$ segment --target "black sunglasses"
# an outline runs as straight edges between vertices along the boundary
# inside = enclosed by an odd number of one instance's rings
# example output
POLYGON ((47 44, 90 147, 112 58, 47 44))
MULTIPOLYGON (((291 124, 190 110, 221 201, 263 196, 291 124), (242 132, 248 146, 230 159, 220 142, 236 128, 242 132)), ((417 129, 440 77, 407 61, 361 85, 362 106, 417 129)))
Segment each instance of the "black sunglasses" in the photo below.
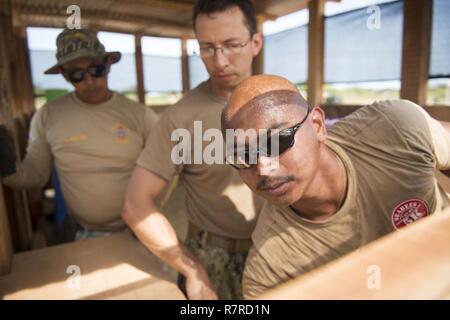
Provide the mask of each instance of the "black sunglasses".
POLYGON ((259 156, 270 157, 277 157, 292 147, 295 143, 295 135, 298 130, 306 121, 312 108, 308 107, 306 115, 300 122, 293 126, 285 129, 279 130, 276 134, 271 134, 270 128, 265 139, 267 139, 266 148, 261 148, 259 145, 256 150, 252 151, 248 150, 248 146, 243 152, 236 152, 236 150, 227 156, 225 160, 227 164, 228 164, 239 170, 243 169, 247 169, 255 165, 259 156), (271 151, 273 137, 278 137, 278 149, 273 152, 271 151))
POLYGON ((93 77, 97 78, 102 77, 105 75, 106 71, 106 65, 103 63, 100 64, 92 65, 85 69, 66 70, 64 71, 64 75, 68 78, 71 83, 78 83, 84 80, 86 72, 87 73, 88 73, 93 77))

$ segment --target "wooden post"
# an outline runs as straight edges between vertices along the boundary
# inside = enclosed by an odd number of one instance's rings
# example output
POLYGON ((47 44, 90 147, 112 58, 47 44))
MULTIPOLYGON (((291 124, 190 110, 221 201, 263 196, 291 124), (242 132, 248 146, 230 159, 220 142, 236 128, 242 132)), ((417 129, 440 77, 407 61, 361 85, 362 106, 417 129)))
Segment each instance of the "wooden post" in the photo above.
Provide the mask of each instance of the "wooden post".
POLYGON ((322 102, 323 79, 324 75, 324 6, 325 0, 310 0, 309 5, 309 19, 308 42, 308 78, 307 85, 308 83, 307 94, 308 102, 311 107, 319 106, 322 102))
MULTIPOLYGON (((0 111, 1 119, 13 138, 16 157, 19 160, 23 154, 24 146, 23 140, 18 139, 21 136, 28 136, 25 117, 34 109, 30 81, 30 76, 26 66, 27 53, 24 52, 25 48, 24 43, 24 27, 17 7, 14 7, 12 1, 9 0, 3 3, 0 25, 2 60, 0 88, 0 111)), ((5 188, 4 199, 4 204, 7 212, 11 237, 13 241, 13 247, 15 251, 28 250, 31 243, 32 235, 32 227, 28 199, 26 191, 20 190, 15 191, 5 188)))
POLYGON ((145 85, 144 80, 143 63, 143 59, 141 43, 141 39, 142 35, 140 33, 136 33, 135 36, 135 59, 136 65, 137 87, 137 91, 139 102, 146 104, 145 103, 145 85))
MULTIPOLYGON (((8 46, 9 45, 8 36, 11 36, 11 32, 7 33, 10 28, 10 22, 11 18, 8 12, 11 3, 2 2, 4 3, 0 3, 0 34, 2 35, 0 38, 0 125, 3 125, 10 130, 13 121, 11 111, 11 79, 9 71, 10 60, 8 46)), ((10 226, 7 214, 7 210, 4 199, 3 188, 0 180, 0 276, 10 272, 11 262, 13 249, 10 230, 10 226)))
POLYGON ((190 89, 190 75, 189 62, 189 58, 187 50, 187 43, 188 39, 187 38, 183 38, 181 39, 182 49, 182 55, 181 59, 182 69, 182 84, 183 94, 186 94, 190 89))
POLYGON ((21 99, 19 107, 21 115, 29 117, 34 113, 34 96, 31 72, 28 46, 27 41, 26 29, 21 20, 17 17, 19 24, 13 28, 14 34, 14 43, 15 47, 14 54, 16 61, 18 74, 15 75, 16 80, 19 85, 17 85, 17 89, 20 93, 21 99))
MULTIPOLYGON (((263 46, 260 52, 253 60, 252 68, 252 72, 254 75, 259 74, 263 74, 264 72, 264 43, 263 46)), ((267 20, 265 16, 260 14, 257 14, 256 19, 257 17, 257 31, 262 33, 263 31, 263 25, 266 20, 267 20)))
POLYGON ((410 100, 422 106, 426 106, 428 75, 429 77, 429 68, 431 37, 432 13, 432 0, 416 0, 414 1, 404 1, 403 49, 402 54, 402 59, 401 90, 400 94, 401 98, 410 100))
POLYGON ((32 76, 30 57, 30 51, 29 51, 27 35, 26 31, 26 27, 22 24, 20 33, 21 37, 21 43, 23 55, 23 62, 25 79, 24 80, 24 89, 27 95, 27 100, 28 98, 27 105, 25 111, 28 117, 32 116, 35 110, 34 91, 32 76))
POLYGON ((8 219, 4 199, 3 188, 0 184, 0 275, 3 275, 9 273, 11 269, 12 252, 12 245, 8 219))

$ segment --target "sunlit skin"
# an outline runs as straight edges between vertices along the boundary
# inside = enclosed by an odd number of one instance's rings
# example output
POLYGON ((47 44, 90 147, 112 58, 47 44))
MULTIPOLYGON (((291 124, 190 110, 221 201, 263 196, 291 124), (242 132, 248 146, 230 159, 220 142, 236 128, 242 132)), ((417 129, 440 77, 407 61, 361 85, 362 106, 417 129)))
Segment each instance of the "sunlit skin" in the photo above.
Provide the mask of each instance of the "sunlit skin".
POLYGON ((234 6, 222 12, 214 13, 210 15, 204 14, 200 14, 195 21, 196 36, 200 46, 205 47, 211 46, 216 47, 220 47, 227 43, 238 43, 243 44, 250 40, 238 55, 226 56, 218 49, 214 56, 209 58, 202 58, 210 77, 208 84, 210 88, 215 94, 224 98, 228 98, 236 86, 243 80, 250 76, 252 72, 252 59, 257 56, 261 49, 263 41, 262 36, 260 32, 256 33, 251 37, 249 29, 245 23, 244 15, 238 7, 234 6))
MULTIPOLYGON (((247 169, 238 170, 243 181, 255 192, 274 204, 283 207, 290 206, 300 215, 308 219, 316 221, 327 219, 337 211, 346 191, 346 174, 345 169, 333 151, 324 144, 326 137, 326 131, 324 119, 324 111, 317 107, 312 109, 305 123, 296 133, 294 146, 278 157, 279 165, 275 166, 271 165, 271 159, 266 157, 259 157, 257 164, 247 169)), ((229 119, 225 123, 225 128, 234 129, 262 129, 277 128, 282 129, 290 127, 301 121, 307 113, 306 105, 251 106, 241 107, 254 97, 268 91, 281 89, 296 90, 288 81, 282 78, 271 76, 257 76, 248 79, 238 86, 230 101, 227 114, 229 119)))
MULTIPOLYGON (((70 82, 68 78, 63 75, 67 81, 73 85, 75 89, 75 93, 80 100, 88 104, 99 104, 105 102, 111 98, 112 94, 108 87, 108 75, 110 71, 110 63, 109 59, 106 63, 106 71, 105 76, 97 78, 93 77, 88 73, 85 74, 84 78, 81 82, 75 83, 70 82)), ((81 58, 72 61, 64 65, 61 71, 65 70, 84 69, 94 64, 102 63, 103 60, 90 58, 81 58)))

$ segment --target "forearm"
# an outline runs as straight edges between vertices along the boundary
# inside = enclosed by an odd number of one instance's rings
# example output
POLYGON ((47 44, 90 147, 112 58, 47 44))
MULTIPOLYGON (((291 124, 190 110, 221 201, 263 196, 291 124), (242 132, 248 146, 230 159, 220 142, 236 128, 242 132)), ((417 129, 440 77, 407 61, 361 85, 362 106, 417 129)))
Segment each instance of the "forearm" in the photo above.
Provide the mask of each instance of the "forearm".
POLYGON ((6 177, 1 181, 7 186, 13 188, 27 188, 25 189, 43 187, 47 183, 49 176, 48 170, 39 170, 27 162, 23 162, 23 163, 16 165, 16 173, 12 175, 6 177))
POLYGON ((132 208, 126 205, 122 216, 142 243, 157 256, 170 266, 187 277, 201 277, 206 275, 206 273, 198 260, 178 239, 175 231, 170 223, 164 215, 157 210, 155 206, 149 206, 145 209, 132 208))

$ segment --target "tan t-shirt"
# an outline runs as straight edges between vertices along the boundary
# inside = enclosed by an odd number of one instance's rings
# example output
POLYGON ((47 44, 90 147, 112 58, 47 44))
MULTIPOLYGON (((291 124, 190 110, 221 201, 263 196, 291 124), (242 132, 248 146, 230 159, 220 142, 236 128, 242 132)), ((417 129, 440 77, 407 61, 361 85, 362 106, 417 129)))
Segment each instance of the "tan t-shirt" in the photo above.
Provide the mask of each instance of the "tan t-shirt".
MULTIPOLYGON (((227 101, 214 95, 209 89, 206 81, 190 92, 176 104, 168 108, 152 131, 144 151, 138 159, 137 164, 170 182, 175 175, 180 175, 180 179, 186 188, 186 207, 189 220, 198 227, 209 232, 236 239, 248 239, 253 231, 262 202, 260 198, 253 195, 251 191, 241 180, 236 170, 226 164, 185 164, 174 164, 171 157, 172 149, 179 144, 179 140, 171 141, 172 133, 177 129, 185 129, 190 133, 192 150, 194 154, 194 144, 199 141, 194 132, 194 121, 201 121, 201 135, 210 128, 221 129, 221 112, 227 101)), ((200 149, 202 153, 212 142, 203 142, 200 149)), ((194 162, 194 156, 190 162, 194 162)))
POLYGON ((358 248, 388 233, 425 216, 439 212, 450 206, 449 196, 437 185, 434 172, 436 168, 449 168, 448 154, 450 149, 450 140, 447 133, 436 126, 436 121, 430 117, 418 106, 408 101, 397 100, 376 103, 362 108, 332 126, 328 131, 328 139, 325 144, 338 155, 345 165, 348 181, 346 200, 341 208, 333 217, 323 222, 313 222, 301 217, 288 207, 284 208, 277 207, 266 202, 252 238, 254 244, 247 259, 243 282, 243 291, 246 298, 252 297, 289 279, 305 273, 358 248))
POLYGON ((80 224, 88 229, 112 231, 125 226, 120 216, 128 181, 134 168, 136 160, 144 147, 151 128, 156 124, 157 118, 152 110, 115 92, 109 100, 101 104, 93 105, 86 104, 79 100, 73 92, 45 105, 36 112, 31 124, 29 140, 25 159, 17 168, 17 173, 3 180, 7 186, 27 188, 43 186, 48 181, 53 161, 59 175, 62 191, 69 213, 73 215, 80 224))

